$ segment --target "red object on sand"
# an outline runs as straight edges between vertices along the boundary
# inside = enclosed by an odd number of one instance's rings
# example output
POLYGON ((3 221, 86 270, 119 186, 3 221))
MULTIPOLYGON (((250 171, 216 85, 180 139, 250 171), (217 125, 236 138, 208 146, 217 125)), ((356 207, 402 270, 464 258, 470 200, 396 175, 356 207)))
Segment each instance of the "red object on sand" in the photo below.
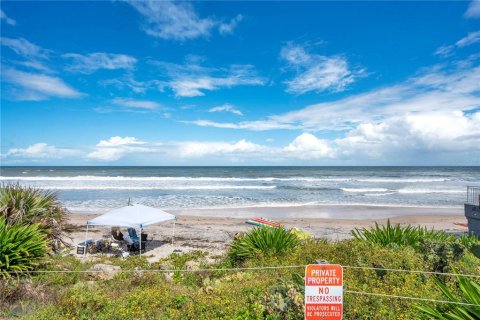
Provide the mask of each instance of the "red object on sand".
POLYGON ((464 223, 454 223, 454 225, 456 225, 464 227, 468 227, 468 225, 464 223))
POLYGON ((280 224, 270 220, 262 218, 253 218, 248 220, 247 219, 246 223, 258 226, 266 226, 275 228, 279 228, 280 226, 280 224))

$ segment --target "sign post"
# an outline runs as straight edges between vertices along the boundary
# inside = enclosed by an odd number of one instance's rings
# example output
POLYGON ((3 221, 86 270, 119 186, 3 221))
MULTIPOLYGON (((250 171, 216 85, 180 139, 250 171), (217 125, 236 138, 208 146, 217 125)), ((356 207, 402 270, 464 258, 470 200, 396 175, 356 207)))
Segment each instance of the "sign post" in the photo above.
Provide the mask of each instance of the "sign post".
POLYGON ((305 320, 341 320, 343 312, 343 267, 340 265, 320 264, 314 265, 307 265, 305 276, 305 320))

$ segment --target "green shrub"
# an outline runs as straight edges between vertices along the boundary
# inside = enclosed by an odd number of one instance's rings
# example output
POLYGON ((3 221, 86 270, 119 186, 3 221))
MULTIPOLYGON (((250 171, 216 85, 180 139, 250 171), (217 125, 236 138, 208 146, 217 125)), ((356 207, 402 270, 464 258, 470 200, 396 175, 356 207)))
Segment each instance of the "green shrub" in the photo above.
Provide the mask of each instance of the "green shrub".
POLYGON ((475 256, 480 259, 480 240, 476 235, 472 234, 470 235, 463 235, 459 237, 458 241, 464 248, 468 250, 475 256))
POLYGON ((429 319, 448 320, 460 320, 458 319, 473 320, 480 319, 480 284, 472 280, 465 277, 457 276, 460 297, 457 297, 455 292, 447 287, 442 281, 436 279, 436 284, 447 300, 453 302, 457 302, 476 305, 477 306, 472 306, 449 304, 445 304, 432 306, 432 303, 416 305, 417 308, 423 312, 429 319))
POLYGON ((63 224, 66 218, 66 210, 61 205, 55 193, 38 189, 31 187, 24 187, 17 184, 5 184, 0 187, 0 216, 3 216, 8 224, 12 225, 17 223, 24 224, 31 224, 35 223, 39 224, 42 232, 46 234, 50 244, 53 249, 57 249, 63 243, 63 224))
POLYGON ((463 234, 458 238, 458 242, 467 249, 470 250, 473 246, 478 245, 480 244, 480 240, 477 236, 473 234, 467 235, 463 234))
POLYGON ((360 241, 364 241, 377 244, 388 247, 403 246, 409 246, 416 247, 421 243, 426 241, 445 242, 453 241, 453 237, 447 234, 443 231, 429 230, 425 227, 418 226, 417 228, 410 225, 404 226, 397 224, 393 226, 388 219, 386 226, 381 226, 375 221, 375 226, 369 229, 364 228, 360 230, 356 228, 352 232, 353 237, 360 241))
POLYGON ((282 228, 258 227, 236 239, 231 243, 228 255, 233 261, 237 261, 255 257, 262 255, 268 256, 275 255, 280 255, 293 249, 297 248, 300 243, 300 241, 296 235, 282 228))
POLYGON ((304 315, 304 298, 305 292, 304 277, 297 273, 292 274, 292 281, 286 281, 281 278, 278 279, 278 284, 270 288, 268 293, 261 302, 265 310, 264 312, 266 316, 276 319, 301 319, 304 315))
MULTIPOLYGON (((303 285, 304 265, 327 259, 328 263, 344 265, 344 290, 441 300, 445 300, 442 291, 438 289, 434 275, 405 272, 393 272, 385 269, 420 270, 429 270, 433 264, 447 257, 449 268, 463 274, 480 274, 479 260, 461 246, 464 253, 454 257, 460 242, 421 242, 418 247, 402 246, 385 246, 364 241, 348 240, 333 243, 323 240, 311 239, 300 243, 295 250, 288 250, 279 255, 257 251, 251 257, 232 260, 232 255, 216 262, 205 258, 206 253, 197 251, 183 254, 174 254, 150 265, 145 256, 126 259, 99 256, 97 261, 78 261, 73 257, 49 256, 48 270, 85 270, 95 263, 106 263, 120 266, 124 270, 131 270, 135 268, 180 270, 187 269, 188 261, 197 261, 196 267, 213 269, 233 267, 240 259, 243 267, 276 266, 300 266, 276 269, 232 271, 204 270, 196 272, 173 272, 170 277, 154 272, 122 272, 110 280, 91 280, 88 274, 57 274, 53 273, 39 274, 32 277, 32 283, 38 286, 38 292, 54 292, 50 295, 39 295, 36 300, 29 297, 5 308, 6 312, 0 311, 0 317, 10 315, 7 310, 17 310, 20 304, 26 304, 23 314, 30 319, 245 319, 298 319, 303 317, 303 306, 301 302, 304 290, 303 285), (348 266, 376 267, 384 270, 348 268, 348 266), (32 301, 31 306, 25 301, 32 301)), ((426 319, 426 314, 417 308, 411 300, 356 294, 344 292, 344 320, 370 319, 397 320, 426 319)), ((468 302, 461 296, 456 279, 443 274, 439 279, 463 302, 468 302)), ((451 312, 451 305, 438 304, 439 311, 451 312)))
POLYGON ((457 261, 464 256, 465 250, 463 246, 456 242, 425 242, 419 247, 419 251, 424 254, 424 259, 428 264, 431 271, 438 272, 450 272, 450 268, 453 262, 457 261))
POLYGON ((45 256, 47 253, 48 243, 44 234, 42 234, 37 224, 29 225, 19 225, 21 224, 8 225, 4 218, 0 218, 0 277, 9 278, 13 275, 34 269, 45 256))

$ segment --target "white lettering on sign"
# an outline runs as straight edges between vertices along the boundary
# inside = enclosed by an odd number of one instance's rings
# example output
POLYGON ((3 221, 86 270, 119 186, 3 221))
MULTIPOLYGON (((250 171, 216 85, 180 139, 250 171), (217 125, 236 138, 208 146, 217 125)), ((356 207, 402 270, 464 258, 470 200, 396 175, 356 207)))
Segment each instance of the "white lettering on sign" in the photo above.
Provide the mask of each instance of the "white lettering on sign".
POLYGON ((306 267, 305 284, 305 320, 341 320, 343 312, 343 268, 339 265, 310 265, 306 267))

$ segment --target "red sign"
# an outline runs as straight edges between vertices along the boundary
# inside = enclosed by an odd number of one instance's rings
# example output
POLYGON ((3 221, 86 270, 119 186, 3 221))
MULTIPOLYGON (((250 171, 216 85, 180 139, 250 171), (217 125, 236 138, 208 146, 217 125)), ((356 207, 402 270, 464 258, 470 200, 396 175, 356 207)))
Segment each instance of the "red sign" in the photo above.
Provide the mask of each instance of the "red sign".
POLYGON ((305 320, 341 320, 343 312, 343 268, 341 265, 317 264, 315 265, 307 265, 305 276, 305 320))

